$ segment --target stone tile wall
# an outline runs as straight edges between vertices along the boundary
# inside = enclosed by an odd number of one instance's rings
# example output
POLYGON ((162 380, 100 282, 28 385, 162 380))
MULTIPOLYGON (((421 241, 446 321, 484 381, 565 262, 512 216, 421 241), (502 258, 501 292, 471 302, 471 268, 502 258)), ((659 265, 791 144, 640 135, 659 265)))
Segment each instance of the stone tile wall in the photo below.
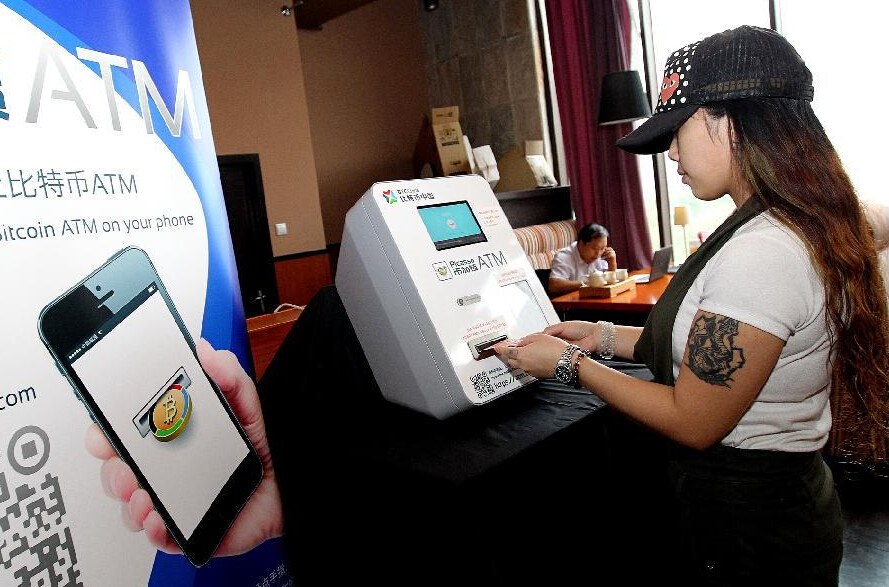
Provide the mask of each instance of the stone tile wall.
POLYGON ((545 139, 543 69, 533 0, 440 0, 438 9, 431 12, 422 11, 426 72, 430 98, 430 108, 457 105, 460 110, 461 127, 474 147, 490 144, 496 157, 500 157, 517 144, 522 148, 525 140, 545 139))

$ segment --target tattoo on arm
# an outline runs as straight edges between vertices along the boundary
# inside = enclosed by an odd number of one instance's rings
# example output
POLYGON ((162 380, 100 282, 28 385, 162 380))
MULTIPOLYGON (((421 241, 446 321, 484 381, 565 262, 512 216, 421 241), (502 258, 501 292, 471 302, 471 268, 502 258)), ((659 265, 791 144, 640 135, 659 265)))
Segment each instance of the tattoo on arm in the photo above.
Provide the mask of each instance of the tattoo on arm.
POLYGON ((709 384, 729 388, 733 373, 745 365, 744 349, 734 345, 740 323, 734 319, 713 314, 702 313, 692 325, 688 341, 688 366, 698 378, 709 384))

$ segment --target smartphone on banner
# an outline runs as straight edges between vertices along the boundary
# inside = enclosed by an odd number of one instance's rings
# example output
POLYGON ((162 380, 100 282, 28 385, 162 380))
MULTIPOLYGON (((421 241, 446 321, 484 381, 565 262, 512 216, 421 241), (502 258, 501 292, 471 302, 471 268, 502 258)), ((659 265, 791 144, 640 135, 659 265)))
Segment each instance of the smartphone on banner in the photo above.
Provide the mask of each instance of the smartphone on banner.
POLYGON ((204 372, 198 360, 194 343, 146 252, 133 247, 122 250, 42 310, 39 320, 40 337, 81 400, 120 456, 132 469, 187 558, 194 566, 202 566, 212 555, 244 504, 262 480, 262 465, 258 455, 221 392, 204 372))

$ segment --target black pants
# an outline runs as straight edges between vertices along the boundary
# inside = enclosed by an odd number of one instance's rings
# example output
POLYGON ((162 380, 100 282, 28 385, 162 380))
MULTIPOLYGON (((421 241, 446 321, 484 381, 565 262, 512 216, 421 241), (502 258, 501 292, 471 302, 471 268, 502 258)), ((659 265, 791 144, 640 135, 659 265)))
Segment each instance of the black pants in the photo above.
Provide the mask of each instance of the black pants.
POLYGON ((830 471, 818 453, 791 453, 735 449, 719 446, 702 453, 674 455, 668 466, 675 497, 678 501, 677 572, 682 584, 711 586, 750 585, 836 586, 842 554, 842 514, 830 471))

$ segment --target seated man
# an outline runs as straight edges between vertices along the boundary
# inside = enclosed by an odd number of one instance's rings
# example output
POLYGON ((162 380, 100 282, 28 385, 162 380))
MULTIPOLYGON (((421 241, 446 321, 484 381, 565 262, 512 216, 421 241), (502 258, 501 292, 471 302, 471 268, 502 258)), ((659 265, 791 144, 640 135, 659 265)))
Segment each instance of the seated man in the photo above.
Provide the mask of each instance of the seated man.
POLYGON ((548 285, 550 295, 557 296, 581 288, 582 280, 590 273, 598 270, 607 271, 612 271, 616 269, 616 255, 614 250, 606 245, 609 233, 603 226, 596 224, 588 224, 579 231, 577 241, 555 253, 552 264, 548 285))

